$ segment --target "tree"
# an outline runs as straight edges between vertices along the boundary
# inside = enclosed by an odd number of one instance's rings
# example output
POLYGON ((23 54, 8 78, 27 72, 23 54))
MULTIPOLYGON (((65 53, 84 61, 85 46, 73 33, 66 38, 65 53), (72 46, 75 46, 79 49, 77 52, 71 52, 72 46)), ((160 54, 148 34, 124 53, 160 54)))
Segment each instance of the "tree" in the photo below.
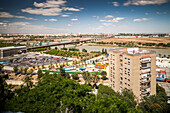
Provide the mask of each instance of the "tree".
POLYGON ((106 48, 104 54, 107 54, 107 50, 106 48))
POLYGON ((102 54, 106 53, 104 51, 104 47, 102 50, 102 54))
POLYGON ((32 89, 33 85, 33 82, 31 80, 33 79, 30 77, 26 77, 24 81, 25 82, 27 87, 30 88, 31 87, 32 89))
POLYGON ((97 88, 97 83, 99 82, 100 78, 98 75, 98 72, 94 72, 92 75, 92 80, 94 84, 93 85, 94 88, 97 88))
POLYGON ((35 66, 33 66, 33 69, 35 69, 35 66))
POLYGON ((68 72, 66 72, 65 75, 66 78, 70 78, 70 76, 68 72))
POLYGON ((0 63, 0 72, 2 72, 2 70, 4 66, 4 65, 0 63))
POLYGON ((64 71, 63 66, 60 66, 60 76, 66 77, 65 76, 65 69, 64 71))
POLYGON ((100 84, 99 87, 97 95, 97 99, 99 99, 103 97, 110 98, 114 97, 112 96, 117 96, 118 94, 111 88, 107 86, 100 84))
POLYGON ((23 73, 21 72, 23 72, 23 68, 21 67, 19 70, 19 72, 23 73))
POLYGON ((87 52, 87 50, 83 48, 82 51, 83 52, 87 52))
POLYGON ((77 73, 73 73, 72 76, 72 77, 74 80, 78 80, 79 78, 77 73))
POLYGON ((123 89, 121 93, 121 98, 127 102, 130 106, 131 108, 135 108, 137 104, 136 99, 137 99, 133 92, 132 91, 132 90, 127 89, 123 89))
POLYGON ((85 81, 85 83, 89 84, 87 85, 92 85, 90 84, 92 81, 92 77, 88 71, 87 72, 83 72, 83 78, 85 81))
POLYGON ((27 66, 25 69, 24 67, 24 73, 26 74, 28 70, 27 66))
POLYGON ((157 95, 153 95, 148 97, 145 97, 139 105, 138 108, 142 109, 144 112, 156 112, 160 113, 164 112, 166 113, 170 112, 170 108, 169 110, 170 105, 166 103, 168 102, 167 101, 168 99, 165 91, 164 88, 163 88, 158 85, 157 84, 156 89, 157 95))
POLYGON ((104 80, 106 80, 107 79, 106 74, 107 76, 107 72, 106 71, 102 71, 101 73, 103 81, 104 80))
POLYGON ((18 71, 18 66, 14 66, 13 68, 15 75, 18 71))
POLYGON ((43 75, 42 70, 39 69, 37 73, 38 75, 38 79, 40 79, 43 75))
POLYGON ((94 102, 94 96, 88 93, 92 91, 92 88, 86 85, 81 85, 70 79, 68 79, 61 77, 54 77, 51 75, 44 75, 42 81, 39 81, 38 85, 35 88, 29 89, 26 87, 16 90, 16 95, 15 95, 9 100, 7 102, 5 106, 5 111, 9 111, 18 112, 18 111, 34 113, 38 113, 46 112, 44 113, 50 112, 54 113, 55 112, 72 112, 76 113, 79 112, 83 112, 90 103, 94 102))
POLYGON ((34 70, 32 69, 30 69, 29 72, 31 74, 31 76, 34 70))

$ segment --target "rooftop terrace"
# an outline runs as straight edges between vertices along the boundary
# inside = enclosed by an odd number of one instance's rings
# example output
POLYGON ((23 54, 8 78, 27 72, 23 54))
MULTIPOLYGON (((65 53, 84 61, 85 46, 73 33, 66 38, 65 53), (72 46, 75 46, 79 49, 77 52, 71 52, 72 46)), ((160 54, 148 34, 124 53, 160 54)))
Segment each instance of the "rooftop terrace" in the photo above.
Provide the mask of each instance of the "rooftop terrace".
POLYGON ((109 52, 114 52, 121 53, 129 55, 134 55, 132 56, 138 55, 142 55, 156 53, 155 51, 150 50, 146 50, 140 49, 136 47, 129 47, 127 48, 118 48, 110 49, 109 52))

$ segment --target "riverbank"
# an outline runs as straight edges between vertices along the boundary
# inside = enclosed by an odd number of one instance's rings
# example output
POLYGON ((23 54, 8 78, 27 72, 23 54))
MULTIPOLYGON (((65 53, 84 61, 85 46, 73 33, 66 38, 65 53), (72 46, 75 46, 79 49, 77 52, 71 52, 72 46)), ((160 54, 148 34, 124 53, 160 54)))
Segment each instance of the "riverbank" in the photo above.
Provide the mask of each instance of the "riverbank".
MULTIPOLYGON (((98 44, 89 44, 86 46, 94 46, 107 47, 111 47, 118 48, 129 47, 127 46, 123 46, 119 47, 114 45, 106 45, 102 44, 104 45, 98 44)), ((170 48, 166 47, 168 48, 164 47, 140 47, 138 48, 149 49, 163 49, 168 50, 169 49, 170 51, 170 48)))

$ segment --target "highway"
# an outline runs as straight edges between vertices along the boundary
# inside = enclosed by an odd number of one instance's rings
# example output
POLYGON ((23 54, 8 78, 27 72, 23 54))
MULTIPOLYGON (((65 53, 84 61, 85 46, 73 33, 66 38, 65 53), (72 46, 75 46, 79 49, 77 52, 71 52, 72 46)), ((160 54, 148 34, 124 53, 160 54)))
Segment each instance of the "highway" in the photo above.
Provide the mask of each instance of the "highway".
POLYGON ((40 46, 27 48, 27 50, 35 49, 40 48, 45 48, 53 46, 57 46, 64 45, 75 44, 73 43, 77 44, 89 41, 95 41, 104 39, 108 39, 112 37, 104 37, 102 38, 94 38, 83 40, 71 42, 66 42, 54 44, 50 45, 40 46))

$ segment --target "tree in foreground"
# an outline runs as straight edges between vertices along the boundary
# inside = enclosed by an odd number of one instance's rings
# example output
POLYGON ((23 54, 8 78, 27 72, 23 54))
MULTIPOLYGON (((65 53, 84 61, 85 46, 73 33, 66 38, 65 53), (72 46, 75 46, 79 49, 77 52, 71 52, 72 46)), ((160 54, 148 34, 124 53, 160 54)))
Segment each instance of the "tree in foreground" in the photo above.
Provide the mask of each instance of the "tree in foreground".
POLYGON ((139 104, 138 108, 142 109, 144 112, 149 112, 160 113, 164 113, 162 112, 166 113, 169 113, 170 111, 170 105, 166 103, 168 102, 167 101, 168 99, 166 94, 164 88, 163 88, 158 85, 157 84, 156 89, 157 95, 153 95, 149 97, 145 97, 143 101, 139 104))
POLYGON ((72 77, 74 80, 78 80, 79 78, 77 73, 73 73, 72 76, 72 77))

